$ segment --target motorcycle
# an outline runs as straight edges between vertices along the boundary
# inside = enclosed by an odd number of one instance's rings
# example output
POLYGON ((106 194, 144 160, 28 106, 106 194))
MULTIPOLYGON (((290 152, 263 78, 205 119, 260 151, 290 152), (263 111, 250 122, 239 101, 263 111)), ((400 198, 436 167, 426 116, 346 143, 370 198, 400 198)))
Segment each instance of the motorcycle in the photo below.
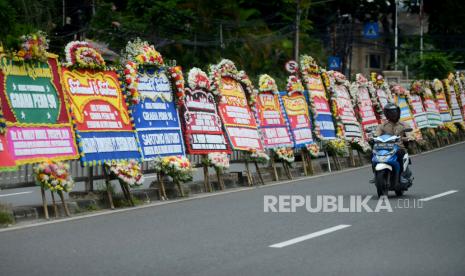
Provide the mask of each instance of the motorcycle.
POLYGON ((401 163, 397 161, 397 153, 400 149, 397 143, 402 138, 398 136, 386 135, 381 135, 381 136, 373 138, 373 155, 372 160, 375 176, 375 181, 378 197, 387 196, 389 191, 395 191, 396 196, 401 196, 412 186, 413 182, 412 172, 410 171, 409 166, 411 163, 408 153, 405 154, 401 163), (403 165, 403 172, 400 176, 400 167, 399 163, 403 165))

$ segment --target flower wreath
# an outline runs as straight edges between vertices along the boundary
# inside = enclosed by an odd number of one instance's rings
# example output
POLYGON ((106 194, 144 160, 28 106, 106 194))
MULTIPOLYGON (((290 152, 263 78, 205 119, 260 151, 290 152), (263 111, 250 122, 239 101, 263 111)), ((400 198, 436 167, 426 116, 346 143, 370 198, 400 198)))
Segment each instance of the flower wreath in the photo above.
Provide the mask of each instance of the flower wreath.
MULTIPOLYGON (((359 100, 359 88, 367 88, 369 91, 369 85, 368 81, 362 74, 358 73, 356 75, 356 81, 351 83, 349 89, 350 94, 352 98, 352 101, 354 106, 358 104, 359 100)), ((371 96, 370 92, 369 93, 371 96)))
POLYGON ((70 173, 68 164, 61 162, 48 160, 37 164, 33 167, 33 173, 37 184, 41 186, 45 190, 49 189, 52 192, 70 192, 74 186, 74 182, 70 173))
POLYGON ((261 74, 259 78, 259 92, 272 92, 273 94, 277 94, 279 93, 278 88, 276 82, 272 77, 267 74, 261 74))
POLYGON ((19 39, 19 49, 14 55, 15 57, 25 61, 34 60, 46 61, 48 57, 49 40, 47 38, 46 33, 42 31, 37 32, 21 36, 19 39))
POLYGON ((93 69, 98 69, 102 70, 105 69, 105 62, 102 56, 90 43, 83 41, 72 41, 67 44, 65 48, 66 62, 65 66, 72 68, 93 69))
POLYGON ((357 138, 353 138, 350 142, 351 148, 352 148, 358 151, 365 153, 371 152, 371 147, 369 143, 363 139, 357 138))
MULTIPOLYGON (((138 77, 139 67, 143 66, 160 68, 164 68, 165 66, 163 59, 160 53, 155 50, 154 46, 145 41, 143 41, 139 38, 137 38, 133 41, 129 41, 125 48, 124 57, 125 63, 123 73, 124 76, 123 81, 125 85, 127 99, 129 104, 137 104, 142 100, 139 92, 138 91, 138 77)), ((177 66, 167 68, 169 78, 175 94, 176 94, 176 99, 178 103, 184 98, 184 80, 181 67, 177 66)))
POLYGON ((123 160, 118 162, 114 161, 110 162, 106 162, 105 165, 113 176, 132 187, 142 185, 144 180, 141 168, 137 160, 132 159, 130 160, 123 160))
POLYGON ((316 158, 320 155, 319 154, 320 149, 318 145, 319 144, 313 143, 309 144, 307 144, 306 147, 311 157, 316 158))
POLYGON ((252 148, 248 150, 248 154, 249 153, 247 158, 253 162, 255 162, 265 164, 270 160, 270 157, 263 151, 257 151, 256 149, 252 149, 252 148))
POLYGON ((338 76, 338 74, 342 75, 341 73, 334 71, 329 71, 328 76, 330 80, 330 103, 331 103, 330 107, 333 119, 335 122, 336 132, 336 136, 339 138, 344 139, 345 135, 344 134, 344 125, 342 122, 341 116, 339 115, 336 97, 335 85, 340 84, 344 86, 349 90, 350 89, 347 84, 348 83, 345 77, 340 76, 338 76))
POLYGON ((325 151, 336 156, 343 156, 347 151, 347 145, 345 141, 345 140, 337 138, 338 139, 334 139, 326 141, 325 142, 323 146, 325 150, 325 151))
MULTIPOLYGON (((310 82, 310 74, 317 74, 321 78, 324 87, 326 100, 330 99, 329 91, 330 85, 330 81, 328 76, 326 70, 320 68, 313 57, 306 55, 302 55, 300 58, 300 65, 301 71, 300 71, 303 81, 307 86, 310 82)), ((318 124, 317 124, 315 120, 318 116, 318 112, 313 98, 309 94, 309 106, 311 110, 311 118, 315 136, 319 140, 324 139, 320 132, 320 128, 318 124)))
POLYGON ((192 166, 188 158, 184 156, 168 156, 164 157, 159 157, 153 160, 152 162, 154 168, 157 173, 161 173, 169 176, 173 178, 173 180, 181 182, 187 182, 192 180, 192 176, 193 170, 192 166))
POLYGON ((249 107, 253 110, 255 110, 256 92, 251 81, 247 75, 244 71, 238 71, 235 65, 231 60, 227 59, 223 59, 216 65, 211 65, 209 69, 209 75, 211 86, 212 92, 216 95, 220 95, 219 89, 222 77, 229 77, 239 82, 243 87, 245 91, 248 102, 249 107))
POLYGON ((212 166, 213 167, 221 172, 229 168, 230 164, 228 154, 215 152, 216 153, 210 153, 208 154, 206 159, 203 159, 204 164, 208 166, 212 166))
MULTIPOLYGON (((462 111, 462 105, 460 97, 460 90, 458 82, 455 78, 454 72, 453 74, 452 71, 444 81, 446 88, 444 89, 447 102, 452 111, 452 95, 449 88, 450 85, 453 85, 454 90, 457 102, 460 108, 460 111, 462 111)), ((465 124, 462 119, 462 121, 460 122, 454 122, 454 123, 459 129, 464 130, 465 130, 465 124)), ((457 132, 453 132, 454 134, 457 132)), ((463 114, 462 117, 463 119, 463 114)))
POLYGON ((388 99, 388 101, 392 101, 392 94, 387 83, 384 81, 384 77, 381 75, 376 73, 372 73, 371 76, 371 85, 368 86, 373 88, 371 89, 370 89, 372 101, 375 107, 375 110, 379 116, 380 115, 383 114, 383 109, 379 100, 377 96, 376 90, 379 89, 383 90, 386 94, 388 99))
POLYGON ((294 150, 291 148, 284 147, 280 147, 278 148, 274 148, 273 151, 277 156, 278 160, 284 161, 285 162, 289 164, 293 163, 295 161, 294 150))

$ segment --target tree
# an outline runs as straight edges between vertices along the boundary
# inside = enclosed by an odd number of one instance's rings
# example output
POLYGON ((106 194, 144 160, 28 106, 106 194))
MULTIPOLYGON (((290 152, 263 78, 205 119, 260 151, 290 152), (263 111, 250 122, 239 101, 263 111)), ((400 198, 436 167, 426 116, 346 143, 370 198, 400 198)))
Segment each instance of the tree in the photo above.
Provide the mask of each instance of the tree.
POLYGON ((454 67, 452 63, 449 58, 445 54, 439 53, 428 53, 423 56, 423 58, 418 61, 417 66, 418 67, 417 76, 424 79, 432 79, 437 78, 442 79, 447 77, 450 72, 454 71, 454 67))

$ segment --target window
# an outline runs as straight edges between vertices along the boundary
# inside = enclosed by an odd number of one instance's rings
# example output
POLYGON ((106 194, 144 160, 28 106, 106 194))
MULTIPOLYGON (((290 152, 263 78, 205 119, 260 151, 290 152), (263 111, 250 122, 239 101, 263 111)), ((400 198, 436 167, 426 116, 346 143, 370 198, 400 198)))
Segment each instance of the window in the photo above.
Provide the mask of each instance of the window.
POLYGON ((370 54, 366 56, 366 67, 368 68, 381 69, 381 55, 375 54, 370 54))

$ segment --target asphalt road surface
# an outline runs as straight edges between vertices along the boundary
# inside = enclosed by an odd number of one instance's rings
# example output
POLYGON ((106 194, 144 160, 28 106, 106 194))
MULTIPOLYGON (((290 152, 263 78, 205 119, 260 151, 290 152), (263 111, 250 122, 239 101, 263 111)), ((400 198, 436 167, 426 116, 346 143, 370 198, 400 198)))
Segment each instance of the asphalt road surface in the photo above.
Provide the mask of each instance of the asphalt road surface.
MULTIPOLYGON (((403 198, 392 196, 388 199, 393 212, 353 212, 311 213, 302 208, 293 213, 264 213, 264 195, 298 195, 315 197, 319 195, 343 196, 348 201, 351 195, 373 195, 377 192, 368 181, 372 170, 365 168, 281 185, 260 187, 256 189, 140 209, 16 230, 0 232, 0 275, 292 275, 465 275, 465 143, 415 157, 413 167, 416 182, 403 198)), ((367 205, 374 207, 378 202, 374 196, 367 205)))

